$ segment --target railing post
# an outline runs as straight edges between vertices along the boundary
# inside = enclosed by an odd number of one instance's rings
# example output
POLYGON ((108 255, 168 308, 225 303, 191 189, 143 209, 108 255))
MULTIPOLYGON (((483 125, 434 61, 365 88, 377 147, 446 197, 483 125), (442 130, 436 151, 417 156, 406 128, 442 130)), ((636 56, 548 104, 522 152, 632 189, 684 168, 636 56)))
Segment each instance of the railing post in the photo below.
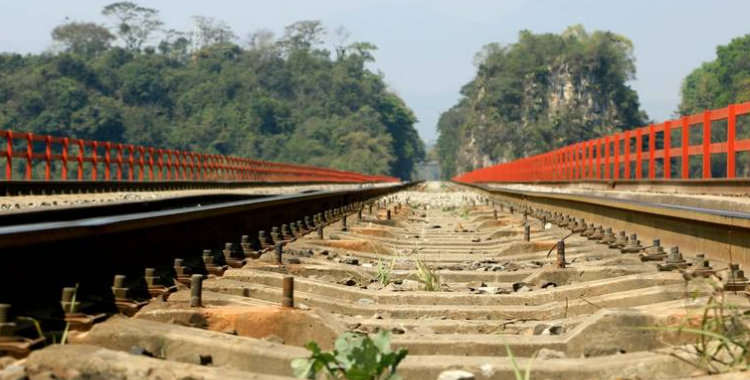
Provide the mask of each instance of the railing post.
POLYGON ((32 172, 33 166, 32 168, 33 152, 33 133, 27 133, 26 136, 27 141, 26 160, 26 180, 31 180, 33 176, 32 177, 32 172))
POLYGON ((6 134, 6 175, 5 180, 12 180, 12 172, 13 150, 13 140, 12 131, 7 131, 6 134))
POLYGON ((198 152, 196 160, 197 174, 197 180, 203 180, 205 179, 203 171, 204 169, 204 155, 199 153, 198 152))
POLYGON ((49 181, 51 176, 51 147, 52 139, 50 135, 46 135, 45 138, 45 181, 49 181))
POLYGON ((61 176, 62 174, 62 180, 67 180, 68 178, 68 154, 69 144, 69 140, 67 137, 62 139, 62 171, 61 176))
POLYGON ((596 177, 598 180, 602 179, 601 161, 602 149, 602 143, 601 139, 597 139, 596 142, 597 149, 596 164, 596 177))
POLYGON ((155 148, 151 147, 149 149, 149 159, 148 163, 149 169, 149 181, 154 181, 154 160, 155 148))
POLYGON ((227 157, 222 155, 221 157, 220 155, 222 162, 222 169, 223 179, 226 180, 230 179, 230 177, 228 161, 227 157))
POLYGON ((166 179, 167 181, 171 180, 172 174, 172 157, 171 159, 172 154, 171 150, 168 149, 165 151, 167 159, 166 165, 167 167, 166 175, 166 179))
POLYGON ((567 163, 567 168, 568 166, 567 175, 567 179, 572 181, 575 177, 575 145, 574 145, 567 147, 567 156, 568 154, 567 163))
POLYGON ((655 129, 653 123, 649 125, 649 179, 655 179, 655 129))
POLYGON ((624 147, 624 179, 629 180, 631 179, 630 154, 630 144, 631 140, 630 131, 624 131, 624 142, 623 140, 624 147))
POLYGON ((643 169, 642 154, 643 145, 642 140, 642 133, 643 129, 639 127, 636 131, 636 163, 635 168, 636 172, 634 177, 639 180, 642 178, 643 169))
POLYGON ((594 162, 595 164, 594 157, 594 140, 590 140, 589 143, 589 179, 595 179, 596 177, 596 173, 594 170, 594 162))
POLYGON ((117 172, 116 176, 118 181, 122 181, 122 175, 123 153, 123 144, 119 143, 117 146, 117 156, 116 160, 117 166, 117 172))
POLYGON ((92 142, 92 177, 91 176, 92 181, 96 181, 97 179, 97 167, 98 161, 97 152, 98 144, 95 140, 94 142, 92 142))
POLYGON ((735 178, 736 174, 736 159, 735 155, 736 151, 735 143, 736 139, 736 112, 734 103, 728 106, 727 117, 727 178, 735 178))
POLYGON ((610 179, 610 159, 611 153, 610 140, 610 136, 605 136, 605 179, 610 179))
POLYGON ((620 170, 619 163, 620 148, 619 143, 620 139, 619 138, 619 134, 613 134, 613 146, 614 150, 613 165, 613 176, 612 176, 615 180, 619 179, 619 174, 620 170))
POLYGON ((134 148, 136 148, 132 145, 129 145, 128 148, 129 153, 128 162, 129 169, 128 178, 129 182, 134 180, 134 148))
POLYGON ((711 111, 704 111, 703 116, 703 178, 707 179, 711 178, 711 159, 710 154, 711 134, 711 111))
POLYGON ((580 179, 582 176, 582 170, 581 163, 582 161, 581 156, 580 143, 573 144, 573 163, 574 167, 573 174, 573 179, 576 180, 580 179))
POLYGON ((667 120, 664 124, 664 135, 663 158, 663 172, 664 170, 663 179, 671 179, 671 155, 670 151, 671 147, 671 122, 667 120))
POLYGON ((142 147, 142 146, 138 148, 139 154, 139 181, 143 181, 144 179, 145 163, 145 147, 142 147))
POLYGON ((189 159, 190 180, 195 180, 196 178, 195 168, 196 168, 195 162, 196 158, 195 153, 190 153, 189 154, 188 153, 189 159))
POLYGON ((110 166, 111 162, 111 158, 110 154, 111 144, 110 142, 106 142, 105 145, 105 180, 109 181, 110 180, 111 172, 110 166))
POLYGON ((158 174, 157 177, 159 181, 163 180, 164 175, 163 174, 163 149, 159 148, 157 151, 158 156, 157 159, 158 174))
POLYGON ((583 179, 585 176, 585 167, 586 147, 585 142, 582 142, 577 144, 577 148, 578 156, 579 160, 578 165, 579 170, 578 179, 583 179))
POLYGON ((682 172, 681 179, 689 179, 689 126, 687 117, 682 117, 682 143, 681 172, 682 172))
POLYGON ((183 179, 183 176, 181 172, 181 168, 180 151, 178 150, 174 152, 174 166, 176 171, 175 174, 175 180, 179 180, 183 179))
POLYGON ((79 150, 78 148, 77 164, 78 162, 77 179, 79 181, 83 180, 85 147, 84 142, 82 139, 78 139, 78 144, 79 150))

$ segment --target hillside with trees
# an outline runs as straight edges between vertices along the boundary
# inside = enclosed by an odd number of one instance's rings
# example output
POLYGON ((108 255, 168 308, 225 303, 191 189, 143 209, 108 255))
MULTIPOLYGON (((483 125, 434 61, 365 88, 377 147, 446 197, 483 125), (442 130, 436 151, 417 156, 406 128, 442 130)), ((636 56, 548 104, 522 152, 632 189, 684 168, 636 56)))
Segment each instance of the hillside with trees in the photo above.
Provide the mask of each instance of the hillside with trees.
POLYGON ((626 84, 635 77, 635 69, 632 42, 625 37, 606 31, 586 32, 582 26, 572 26, 561 34, 534 34, 528 31, 521 31, 517 42, 506 46, 495 43, 487 45, 476 55, 475 64, 478 69, 475 78, 461 89, 461 98, 457 104, 442 114, 438 123, 439 138, 436 149, 440 158, 443 176, 447 178, 478 168, 546 151, 572 143, 643 125, 648 117, 641 111, 637 93, 626 84))
POLYGON ((688 115, 698 113, 708 109, 723 108, 729 104, 745 102, 750 99, 750 34, 733 39, 729 44, 718 46, 716 50, 717 58, 713 61, 705 63, 686 77, 681 90, 681 101, 678 112, 682 115, 688 115))
POLYGON ((329 31, 318 21, 301 21, 288 26, 278 39, 268 30, 259 30, 241 41, 228 25, 216 19, 195 16, 195 30, 188 32, 166 29, 157 11, 127 1, 105 6, 102 13, 109 24, 76 21, 57 26, 51 33, 55 49, 41 54, 23 55, 8 53, 0 54, 0 128, 89 139, 106 140, 330 167, 372 174, 387 174, 409 179, 415 164, 424 157, 424 147, 414 127, 416 117, 400 98, 388 89, 381 74, 370 71, 366 65, 374 60, 375 45, 364 42, 348 42, 348 33, 341 28, 331 33, 337 40, 332 53, 322 44, 329 31))

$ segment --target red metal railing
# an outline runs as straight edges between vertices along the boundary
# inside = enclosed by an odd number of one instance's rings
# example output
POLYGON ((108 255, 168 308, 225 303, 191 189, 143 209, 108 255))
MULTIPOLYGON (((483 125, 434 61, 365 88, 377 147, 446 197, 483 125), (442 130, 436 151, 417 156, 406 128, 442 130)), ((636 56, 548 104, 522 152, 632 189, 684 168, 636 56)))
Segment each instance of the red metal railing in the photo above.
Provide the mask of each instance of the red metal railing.
MULTIPOLYGON (((738 132, 738 120, 742 117, 743 125, 747 125, 750 114, 750 101, 689 116, 655 125, 654 124, 567 146, 545 153, 480 169, 455 177, 455 181, 468 183, 487 182, 541 182, 595 180, 651 180, 729 178, 737 178, 738 153, 750 151, 750 133, 746 131, 738 132)), ((744 162, 750 162, 749 157, 743 157, 744 162)))
POLYGON ((40 180, 147 181, 209 181, 213 180, 263 182, 399 182, 393 177, 368 175, 317 167, 261 161, 238 157, 173 150, 109 142, 92 141, 9 131, 0 131, 0 136, 5 138, 6 148, 0 155, 5 157, 5 180, 13 180, 14 172, 18 171, 16 179, 40 180))

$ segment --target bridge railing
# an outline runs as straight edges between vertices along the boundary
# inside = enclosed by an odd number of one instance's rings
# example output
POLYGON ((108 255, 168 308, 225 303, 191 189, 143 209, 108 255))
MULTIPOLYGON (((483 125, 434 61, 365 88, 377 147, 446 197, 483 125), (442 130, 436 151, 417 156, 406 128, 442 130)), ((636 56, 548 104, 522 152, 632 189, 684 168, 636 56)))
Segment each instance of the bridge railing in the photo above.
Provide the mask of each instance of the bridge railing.
POLYGON ((310 166, 262 161, 239 157, 183 151, 102 141, 94 141, 0 130, 0 139, 5 139, 5 150, 0 152, 0 159, 5 158, 5 180, 50 180, 135 181, 237 181, 260 182, 322 182, 345 183, 384 182, 399 182, 395 177, 369 175, 310 166))
POLYGON ((548 152, 480 169, 455 177, 456 181, 469 183, 486 182, 544 182, 602 180, 650 180, 732 178, 750 176, 750 101, 693 115, 633 129, 603 137, 573 144, 548 152))

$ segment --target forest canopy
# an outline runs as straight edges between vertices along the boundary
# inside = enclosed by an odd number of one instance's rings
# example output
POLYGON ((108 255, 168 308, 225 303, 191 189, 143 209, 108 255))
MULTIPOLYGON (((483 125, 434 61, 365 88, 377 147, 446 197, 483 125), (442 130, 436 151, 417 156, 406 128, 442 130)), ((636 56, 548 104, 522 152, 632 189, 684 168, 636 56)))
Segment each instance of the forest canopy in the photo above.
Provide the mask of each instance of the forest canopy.
POLYGON ((104 140, 323 166, 371 174, 387 174, 409 179, 415 164, 424 158, 424 147, 414 127, 416 117, 400 98, 386 87, 382 74, 367 69, 378 47, 368 42, 348 42, 349 33, 340 28, 332 32, 316 20, 300 21, 288 26, 280 38, 262 28, 241 40, 225 22, 207 17, 194 16, 195 27, 191 33, 165 28, 158 11, 128 1, 107 5, 102 12, 107 24, 73 21, 52 29, 53 49, 40 54, 22 55, 10 53, 0 53, 0 128, 89 139, 104 140), (323 45, 330 33, 337 40, 332 53, 323 45))
POLYGON ((728 45, 721 45, 717 47, 717 58, 713 61, 705 63, 687 76, 683 82, 681 93, 682 97, 678 112, 682 115, 696 114, 708 109, 722 108, 732 103, 740 103, 750 100, 750 34, 733 39, 728 45))

